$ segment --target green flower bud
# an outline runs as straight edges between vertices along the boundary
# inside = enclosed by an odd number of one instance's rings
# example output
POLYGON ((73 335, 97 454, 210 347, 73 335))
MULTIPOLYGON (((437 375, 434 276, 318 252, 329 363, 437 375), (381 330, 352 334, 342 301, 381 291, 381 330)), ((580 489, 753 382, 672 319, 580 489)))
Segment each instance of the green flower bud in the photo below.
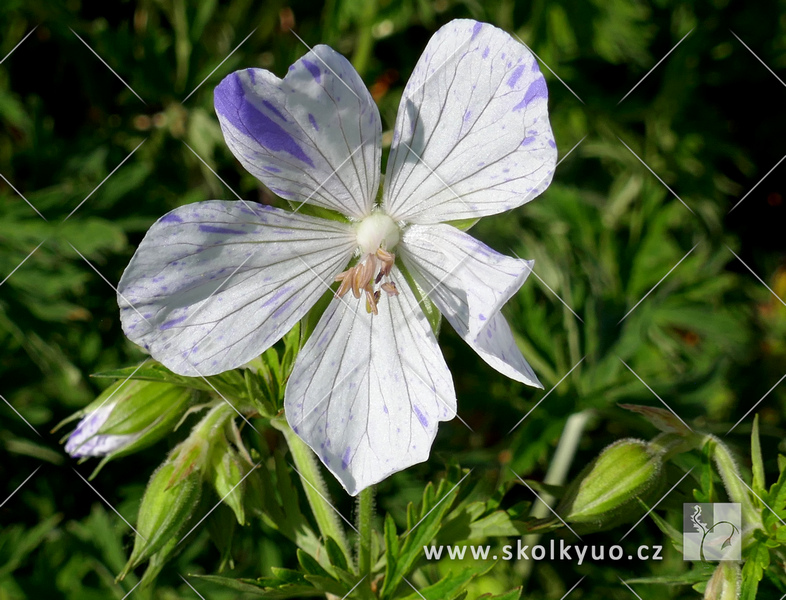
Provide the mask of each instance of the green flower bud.
POLYGON ((225 438, 211 448, 210 465, 208 476, 218 495, 233 511, 240 525, 244 525, 246 521, 244 502, 245 478, 253 466, 241 457, 225 438))
POLYGON ((197 508, 201 490, 201 479, 199 473, 193 473, 169 485, 175 473, 176 465, 172 462, 166 462, 153 474, 142 499, 139 511, 134 546, 131 556, 119 578, 120 580, 131 570, 163 548, 176 536, 181 533, 197 508))
POLYGON ((570 523, 590 523, 602 527, 625 520, 632 511, 641 507, 637 499, 645 500, 658 490, 662 482, 662 470, 663 466, 661 454, 644 441, 633 439, 622 439, 606 448, 580 475, 569 489, 557 510, 570 523))
POLYGON ((153 444, 170 433, 192 402, 193 392, 185 388, 166 383, 135 380, 117 382, 109 387, 92 403, 80 413, 83 417, 75 430, 71 433, 65 446, 65 451, 74 457, 85 457, 104 456, 108 459, 130 454, 153 444))
POLYGON ((731 561, 720 561, 705 589, 704 600, 736 600, 740 597, 742 579, 740 566, 737 562, 731 561))

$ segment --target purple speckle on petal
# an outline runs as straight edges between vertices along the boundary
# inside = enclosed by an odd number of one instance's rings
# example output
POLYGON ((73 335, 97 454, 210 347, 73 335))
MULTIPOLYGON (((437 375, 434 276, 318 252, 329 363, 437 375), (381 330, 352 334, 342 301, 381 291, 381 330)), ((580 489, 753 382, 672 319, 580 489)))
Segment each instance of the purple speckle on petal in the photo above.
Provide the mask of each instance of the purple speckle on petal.
POLYGON ((555 140, 551 139, 548 141, 548 143, 552 148, 556 148, 555 140))
POLYGON ((522 64, 514 69, 510 77, 507 82, 508 87, 513 88, 515 87, 525 70, 525 68, 522 64))
POLYGON ((482 57, 484 59, 486 59, 488 56, 490 50, 489 47, 486 47, 483 52, 482 57))
POLYGON ((166 330, 184 321, 188 317, 186 315, 164 322, 159 328, 161 331, 166 330))
POLYGON ((182 218, 173 212, 170 212, 162 217, 159 222, 170 223, 179 223, 183 222, 182 218))
POLYGON ((467 110, 464 115, 464 116, 463 120, 466 122, 470 119, 471 115, 472 114, 470 110, 467 110))
POLYGON ((522 141, 521 146, 526 146, 530 144, 535 141, 535 137, 527 137, 522 141))
POLYGON ((480 31, 482 27, 482 25, 480 22, 476 22, 474 26, 473 27, 471 39, 473 41, 480 31))
POLYGON ((228 122, 242 133, 250 137, 263 147, 272 152, 285 152, 314 168, 313 162, 289 133, 252 103, 249 99, 253 94, 247 94, 238 73, 234 73, 223 80, 216 88, 214 94, 214 103, 217 114, 228 122))
POLYGON ((309 113, 308 117, 311 124, 317 132, 318 130, 319 132, 319 128, 317 123, 313 115, 314 114, 309 113))
POLYGON ((421 424, 424 428, 428 428, 428 421, 426 417, 421 411, 418 406, 413 406, 413 410, 416 416, 421 424))
POLYGON ((515 111, 525 107, 533 101, 539 98, 547 99, 547 89, 545 79, 541 77, 539 77, 530 85, 522 101, 511 110, 515 111))
POLYGON ((319 83, 321 79, 321 74, 320 70, 318 66, 312 62, 306 59, 301 59, 302 63, 311 74, 314 78, 317 83, 319 83))
POLYGON ((347 446, 343 455, 342 460, 342 469, 346 470, 349 464, 351 448, 347 446))
POLYGON ((247 232, 240 230, 231 229, 226 227, 221 227, 203 224, 199 226, 199 230, 206 233, 226 234, 237 235, 241 235, 247 232))
POLYGON ((280 111, 271 103, 267 100, 263 100, 262 103, 265 107, 273 113, 280 119, 286 123, 286 119, 280 111))
POLYGON ((480 321, 484 321, 486 320, 486 316, 482 314, 479 314, 478 317, 480 321))

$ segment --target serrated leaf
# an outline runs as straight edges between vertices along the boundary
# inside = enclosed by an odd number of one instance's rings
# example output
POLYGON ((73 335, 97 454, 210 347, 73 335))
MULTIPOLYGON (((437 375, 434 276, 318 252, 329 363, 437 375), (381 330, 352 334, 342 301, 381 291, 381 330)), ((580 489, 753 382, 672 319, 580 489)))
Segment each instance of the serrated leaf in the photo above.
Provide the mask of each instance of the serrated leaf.
POLYGON ((466 594, 465 589, 474 578, 487 572, 494 567, 495 563, 482 563, 461 568, 457 573, 450 572, 436 583, 425 588, 415 591, 411 594, 405 597, 404 600, 448 600, 454 600, 458 595, 462 593, 466 594))
POLYGON ((696 563, 690 571, 672 575, 662 575, 647 577, 642 577, 630 579, 625 579, 628 584, 651 584, 672 585, 676 586, 685 585, 693 585, 699 583, 705 583, 712 575, 715 568, 714 564, 706 563, 696 563))
POLYGON ((324 592, 315 588, 303 578, 301 584, 294 584, 274 578, 263 578, 258 580, 248 579, 237 579, 213 575, 190 575, 237 591, 269 599, 282 599, 324 596, 324 592))
POLYGON ((416 560, 422 556, 422 548, 436 537, 444 517, 448 512, 458 496, 460 485, 453 483, 451 479, 443 479, 436 490, 430 482, 425 488, 418 519, 411 503, 408 507, 407 515, 408 530, 395 540, 388 539, 389 529, 386 520, 386 547, 388 559, 383 587, 380 596, 384 598, 392 597, 402 580, 410 571, 416 560), (395 553, 396 545, 400 546, 400 553, 395 553))
POLYGON ((755 600, 757 593, 759 583, 763 577, 765 571, 769 565, 770 561, 769 551, 764 543, 759 542, 755 542, 748 550, 745 562, 742 571, 742 579, 741 600, 755 600))
POLYGON ((523 587, 519 587, 504 593, 498 595, 484 594, 478 597, 477 600, 519 600, 521 597, 523 587))

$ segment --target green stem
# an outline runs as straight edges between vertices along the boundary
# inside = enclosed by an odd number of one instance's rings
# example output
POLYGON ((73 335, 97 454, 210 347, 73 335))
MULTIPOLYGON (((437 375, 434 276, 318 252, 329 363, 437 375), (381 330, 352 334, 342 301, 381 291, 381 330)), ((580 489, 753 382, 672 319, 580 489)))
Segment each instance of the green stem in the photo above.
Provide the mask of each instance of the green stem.
POLYGON ((359 32, 354 53, 352 59, 352 63, 357 71, 362 77, 365 73, 373 46, 373 36, 372 29, 377 10, 377 0, 366 0, 363 14, 358 29, 359 32))
POLYGON ((359 541, 358 560, 359 576, 369 578, 364 584, 370 584, 370 578, 372 568, 371 559, 372 522, 374 510, 374 486, 370 486, 360 492, 358 504, 358 526, 360 537, 359 541))
POLYGON ((271 424, 277 429, 282 432, 288 445, 303 484, 304 490, 320 532, 323 538, 330 537, 334 539, 340 547, 349 561, 351 557, 345 532, 339 520, 338 516, 329 499, 329 493, 319 469, 318 460, 313 452, 297 435, 283 416, 271 419, 271 424))
POLYGON ((713 435, 708 435, 706 441, 712 444, 712 456, 725 487, 730 500, 741 504, 743 520, 743 526, 762 528, 761 511, 755 507, 747 488, 741 478, 736 462, 728 448, 720 439, 713 435))

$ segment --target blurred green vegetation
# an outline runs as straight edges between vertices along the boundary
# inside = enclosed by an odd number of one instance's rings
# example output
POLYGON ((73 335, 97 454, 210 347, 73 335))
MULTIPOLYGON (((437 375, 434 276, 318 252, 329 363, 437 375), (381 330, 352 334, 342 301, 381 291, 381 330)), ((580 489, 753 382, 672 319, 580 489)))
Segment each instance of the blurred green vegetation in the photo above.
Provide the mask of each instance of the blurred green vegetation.
MULTIPOLYGON (((151 222, 175 206, 213 198, 232 199, 234 190, 247 200, 276 201, 227 152, 212 107, 212 88, 231 70, 258 65, 280 74, 307 50, 290 29, 310 45, 326 42, 354 60, 379 105, 385 130, 392 128, 402 89, 431 33, 451 18, 468 17, 490 22, 519 35, 547 66, 552 124, 562 157, 550 190, 530 204, 507 215, 483 219, 472 231, 494 248, 536 260, 535 272, 506 312, 546 391, 528 389, 491 371, 446 326, 440 340, 456 382, 462 422, 443 423, 430 460, 380 484, 377 504, 403 524, 406 502, 419 498, 424 482, 440 474, 448 458, 475 469, 472 476, 496 484, 520 476, 542 480, 568 416, 580 411, 592 411, 571 471, 573 475, 604 447, 622 436, 652 437, 654 428, 618 407, 620 401, 661 406, 642 380, 693 427, 723 435, 786 373, 786 307, 756 277, 786 299, 784 166, 758 183, 786 152, 785 88, 733 34, 738 35, 778 75, 786 72, 786 4, 782 1, 734 2, 590 0, 586 1, 330 0, 326 3, 176 0, 27 2, 8 0, 0 6, 0 55, 5 56, 35 27, 35 31, 0 64, 0 371, 0 503, 0 600, 122 598, 139 579, 113 583, 131 548, 130 529, 74 471, 89 474, 64 454, 52 426, 93 399, 106 383, 89 374, 141 362, 143 354, 123 337, 112 288, 151 222), (510 434, 506 433, 559 382, 559 386, 510 434), (122 81, 80 41, 80 36, 121 77, 122 81), (641 163, 637 155, 678 195, 679 199, 641 163), (654 66, 687 34, 683 42, 649 74, 654 66)), ((586 575, 576 598, 631 598, 617 579, 686 571, 687 565, 667 543, 664 563, 568 565, 540 563, 526 583, 527 598, 559 598, 586 575)), ((195 598, 189 582, 210 599, 235 598, 237 594, 181 575, 218 572, 223 557, 204 530, 163 571, 154 598, 195 598)), ((92 484, 124 519, 132 522, 147 481, 168 447, 165 442, 105 468, 92 484)), ((294 564, 294 549, 265 525, 238 529, 232 546, 233 576, 258 577, 274 566, 294 564)), ((786 435, 786 388, 780 385, 759 406, 766 471, 773 477, 777 449, 786 435)), ((506 591, 523 581, 517 565, 502 562, 472 584, 469 597, 506 591)), ((637 585, 641 599, 699 597, 690 587, 637 585)), ((630 536, 630 543, 663 543, 662 533, 647 519, 630 536)), ((749 414, 726 440, 745 450, 753 418, 749 414)), ((689 477, 660 507, 678 507, 697 485, 689 477)), ((340 511, 351 516, 354 504, 333 485, 340 511)), ((593 535, 593 543, 616 543, 620 530, 593 535)), ((759 598, 779 598, 784 591, 765 583, 759 598)), ((511 491, 511 501, 533 500, 524 487, 511 491)), ((273 435, 263 443, 282 445, 273 435)))

